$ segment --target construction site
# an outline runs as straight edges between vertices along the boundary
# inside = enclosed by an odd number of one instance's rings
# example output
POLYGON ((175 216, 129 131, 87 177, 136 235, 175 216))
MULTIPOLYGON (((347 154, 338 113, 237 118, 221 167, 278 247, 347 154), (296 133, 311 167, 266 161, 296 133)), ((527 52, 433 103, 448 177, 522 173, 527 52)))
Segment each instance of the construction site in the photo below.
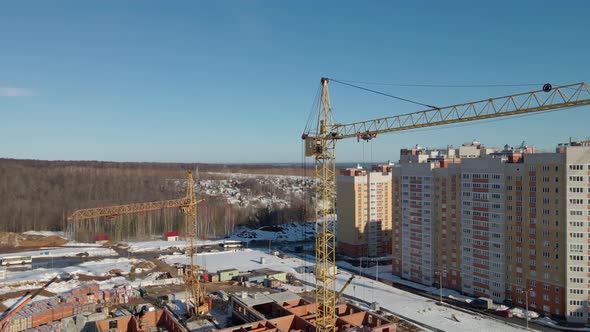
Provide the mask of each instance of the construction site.
MULTIPOLYGON (((220 270, 214 273, 204 270, 196 263, 198 247, 197 243, 195 211, 198 203, 193 186, 188 185, 185 197, 173 200, 76 210, 68 217, 71 227, 70 232, 74 234, 77 223, 86 220, 104 217, 113 218, 125 214, 149 212, 169 208, 179 208, 186 217, 186 233, 183 237, 187 240, 184 262, 175 266, 168 275, 177 274, 185 288, 183 292, 171 294, 175 287, 159 287, 155 290, 150 287, 133 288, 129 285, 102 291, 99 284, 91 283, 47 300, 32 302, 41 291, 60 279, 55 277, 31 295, 27 294, 4 313, 0 322, 2 331, 161 331, 262 331, 266 330, 279 331, 297 330, 302 331, 315 331, 319 305, 303 299, 297 295, 289 292, 273 293, 259 291, 249 294, 246 290, 229 295, 223 291, 214 291, 216 283, 239 285, 254 285, 276 291, 283 283, 288 283, 287 273, 266 268, 248 271, 233 269, 220 270), (210 312, 216 310, 221 314, 226 314, 231 307, 230 327, 222 328, 227 322, 217 322, 210 312), (205 284, 211 285, 207 290, 205 284), (217 295, 210 296, 211 291, 217 295)), ((351 304, 342 304, 337 307, 337 331, 360 329, 374 331, 396 331, 396 324, 351 304)), ((241 247, 240 241, 223 241, 221 247, 232 248, 241 247)), ((337 295, 337 301, 352 280, 352 276, 337 295)), ((194 183, 192 172, 188 172, 187 184, 194 183)), ((166 233, 167 237, 178 239, 178 233, 166 233)), ((260 265, 265 266, 264 258, 260 258, 260 265)), ((98 237, 96 241, 103 241, 104 237, 98 237)))
POLYGON ((0 332, 188 331, 201 332, 489 332, 590 332, 590 94, 587 34, 590 29, 590 1, 451 1, 409 2, 383 1, 122 1, 0 1, 0 332))
MULTIPOLYGON (((195 194, 193 172, 189 171, 186 178, 186 195, 177 199, 75 210, 67 216, 68 233, 74 234, 79 223, 98 220, 116 223, 119 216, 180 208, 186 219, 181 232, 166 232, 167 241, 185 240, 184 248, 171 251, 156 250, 144 259, 151 261, 157 272, 167 274, 151 284, 126 276, 133 282, 104 286, 93 281, 46 299, 36 300, 36 296, 54 283, 67 283, 71 276, 56 276, 32 294, 28 292, 6 310, 0 319, 1 331, 167 331, 284 332, 373 331, 380 332, 438 330, 435 326, 392 310, 382 309, 383 301, 360 299, 360 289, 371 292, 374 299, 380 298, 381 287, 391 287, 382 294, 394 291, 393 285, 377 284, 379 263, 374 283, 361 272, 357 274, 350 267, 341 272, 336 259, 336 142, 350 138, 360 141, 368 141, 386 133, 576 107, 590 104, 590 86, 584 82, 556 87, 546 83, 540 90, 444 107, 431 107, 423 111, 346 124, 334 123, 328 88, 330 78, 321 78, 315 113, 302 136, 305 144, 305 156, 314 159, 314 206, 315 212, 313 253, 308 257, 294 257, 279 251, 269 253, 244 248, 240 241, 220 240, 207 246, 198 241, 196 211, 201 201, 195 194)), ((451 323, 469 330, 476 327, 457 317, 461 309, 443 305, 441 292, 440 311, 451 323)), ((129 247, 113 247, 119 257, 140 254, 128 252, 129 247)))

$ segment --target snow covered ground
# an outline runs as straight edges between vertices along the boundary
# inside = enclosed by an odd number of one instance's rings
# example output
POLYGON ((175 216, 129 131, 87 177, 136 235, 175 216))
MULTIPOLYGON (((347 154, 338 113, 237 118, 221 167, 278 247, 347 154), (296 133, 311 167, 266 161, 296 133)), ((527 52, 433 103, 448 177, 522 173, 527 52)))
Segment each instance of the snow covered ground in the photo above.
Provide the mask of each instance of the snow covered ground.
MULTIPOLYGON (((437 295, 440 295, 440 289, 436 287, 427 286, 403 279, 391 273, 391 265, 379 265, 379 274, 378 276, 379 280, 386 280, 407 286, 426 292, 437 295)), ((443 289, 442 292, 443 297, 449 298, 469 303, 475 298, 463 295, 456 291, 449 289, 443 289)), ((350 263, 343 261, 338 261, 337 265, 342 268, 359 273, 359 267, 353 267, 350 263)), ((376 276, 377 274, 377 269, 376 265, 371 267, 367 267, 361 268, 360 272, 376 276)))
MULTIPOLYGON (((401 284, 436 295, 440 295, 440 289, 436 287, 425 286, 414 282, 402 279, 399 277, 391 274, 391 268, 388 264, 387 266, 379 266, 379 271, 378 278, 381 280, 387 280, 399 284, 401 284)), ((463 295, 456 291, 448 289, 443 289, 442 292, 443 297, 462 301, 469 303, 476 298, 463 295)), ((538 322, 539 324, 553 327, 556 326, 556 322, 546 317, 540 318, 539 313, 529 310, 529 318, 531 322, 538 322)), ((510 308, 504 305, 499 305, 495 304, 495 310, 501 311, 510 310, 514 316, 525 320, 527 310, 517 307, 513 308, 510 308)), ((371 267, 365 267, 361 269, 361 273, 377 276, 377 269, 376 265, 371 267)), ((337 264, 339 266, 355 272, 359 271, 359 267, 353 267, 350 263, 342 261, 338 261, 337 264)), ((582 329, 579 331, 590 331, 590 329, 582 329)))
MULTIPOLYGON (((242 226, 237 227, 233 236, 227 238, 215 240, 196 240, 197 246, 210 245, 217 245, 229 240, 238 240, 244 242, 248 242, 256 240, 279 242, 299 241, 313 239, 315 227, 314 223, 304 223, 302 224, 288 224, 272 226, 274 228, 280 228, 280 231, 268 231, 269 228, 262 227, 258 229, 253 229, 242 226)), ((129 242, 124 242, 130 252, 149 252, 165 250, 172 248, 184 249, 187 245, 187 241, 181 241, 151 240, 153 241, 129 242)))
POLYGON ((225 172, 207 172, 207 174, 223 176, 231 179, 250 178, 272 178, 279 179, 300 180, 304 180, 309 179, 308 177, 291 175, 273 174, 263 174, 243 173, 231 172, 233 173, 225 172))
MULTIPOLYGON (((230 251, 214 253, 199 253, 196 257, 195 263, 212 273, 225 269, 235 268, 241 271, 247 271, 262 268, 270 268, 291 273, 295 273, 294 267, 300 266, 305 264, 305 262, 296 258, 281 259, 258 250, 245 249, 245 250, 230 251), (259 264, 262 256, 265 260, 265 264, 259 264)), ((184 263, 187 259, 182 255, 169 255, 160 257, 163 261, 170 265, 177 263, 184 263)))
POLYGON ((64 233, 65 232, 43 231, 34 231, 30 230, 32 231, 27 231, 22 234, 26 235, 43 236, 45 237, 54 236, 65 238, 64 233))
POLYGON ((31 251, 27 251, 17 252, 6 254, 0 254, 0 258, 4 257, 17 256, 31 256, 34 258, 67 257, 74 257, 79 254, 84 253, 88 253, 88 257, 98 257, 115 256, 118 254, 113 250, 108 248, 98 247, 81 247, 78 246, 74 247, 70 247, 50 248, 31 251))
MULTIPOLYGON (((128 245, 128 251, 133 252, 149 252, 166 250, 172 248, 184 249, 187 245, 187 241, 176 241, 156 240, 151 241, 133 242, 127 242, 124 244, 128 245)), ((223 242, 223 240, 197 240, 196 243, 198 246, 207 245, 213 245, 218 244, 223 242)))
MULTIPOLYGON (((44 283, 56 276, 61 276, 67 274, 71 275, 82 274, 92 276, 107 276, 111 270, 120 270, 122 274, 127 274, 133 264, 141 262, 142 260, 125 258, 115 258, 113 259, 105 259, 85 262, 74 266, 70 266, 63 268, 58 268, 48 269, 42 268, 24 271, 7 271, 7 278, 0 281, 0 293, 6 293, 26 289, 34 288, 36 284, 44 283)), ((54 288, 64 284, 65 283, 55 283, 49 287, 48 291, 65 291, 54 288)))
POLYGON ((100 247, 103 245, 99 243, 87 243, 71 241, 61 246, 64 247, 100 247))
POLYGON ((300 224, 288 224, 272 226, 273 228, 276 227, 283 229, 277 232, 273 231, 264 231, 269 228, 262 227, 258 229, 252 229, 242 226, 237 227, 231 239, 247 242, 254 240, 290 241, 300 241, 313 239, 315 236, 315 223, 304 223, 300 224))
POLYGON ((577 328, 569 327, 565 328, 567 327, 558 326, 556 322, 551 319, 547 317, 544 317, 532 320, 531 320, 538 324, 550 327, 556 329, 570 331, 581 331, 586 332, 590 331, 590 328, 586 327, 577 328))
MULTIPOLYGON (((416 320, 445 331, 520 331, 524 330, 487 317, 474 314, 469 314, 450 308, 436 305, 435 301, 362 277, 356 277, 344 293, 356 297, 368 302, 378 302, 381 306, 393 312, 416 320), (452 317, 452 313, 460 322, 456 322, 452 317)), ((242 250, 233 252, 205 253, 197 255, 197 263, 212 272, 232 267, 245 271, 261 268, 268 268, 291 273, 300 280, 312 283, 316 282, 312 273, 297 273, 295 268, 301 266, 309 266, 310 263, 297 258, 282 259, 257 250, 242 250), (265 264, 260 263, 261 256, 265 259, 265 264)), ((351 275, 347 272, 341 271, 337 276, 336 288, 340 290, 351 275)), ((161 259, 169 264, 180 263, 184 262, 184 257, 165 256, 161 259)))
MULTIPOLYGON (((1 302, 8 308, 9 308, 18 302, 20 302, 21 298, 12 298, 1 302)), ((32 301, 33 302, 35 302, 47 299, 49 298, 41 295, 37 295, 32 301)))

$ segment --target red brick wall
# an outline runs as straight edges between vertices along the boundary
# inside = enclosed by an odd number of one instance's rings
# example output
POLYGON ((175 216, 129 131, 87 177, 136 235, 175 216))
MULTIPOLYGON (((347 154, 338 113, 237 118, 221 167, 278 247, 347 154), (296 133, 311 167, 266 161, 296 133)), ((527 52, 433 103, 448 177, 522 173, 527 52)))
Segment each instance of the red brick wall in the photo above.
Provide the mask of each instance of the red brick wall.
POLYGON ((365 244, 351 244, 343 242, 338 242, 338 246, 337 247, 338 253, 344 255, 355 258, 364 257, 365 257, 368 251, 368 246, 365 244))

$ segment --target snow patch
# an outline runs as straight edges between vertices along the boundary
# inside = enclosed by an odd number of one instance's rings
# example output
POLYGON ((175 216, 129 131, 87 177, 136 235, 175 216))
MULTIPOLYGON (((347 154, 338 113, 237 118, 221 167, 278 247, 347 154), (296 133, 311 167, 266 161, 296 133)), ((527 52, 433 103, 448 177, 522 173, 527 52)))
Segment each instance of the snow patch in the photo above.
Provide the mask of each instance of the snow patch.
POLYGON ((30 251, 24 251, 1 255, 0 257, 17 256, 30 256, 34 258, 67 257, 75 257, 81 254, 85 255, 88 254, 88 257, 96 257, 117 256, 117 253, 113 250, 109 248, 96 247, 86 248, 80 248, 77 247, 73 248, 50 248, 38 250, 30 251))
MULTIPOLYGON (((527 315, 527 311, 521 308, 516 307, 511 309, 510 310, 514 316, 524 319, 525 319, 527 315)), ((534 319, 539 317, 539 314, 533 311, 529 310, 528 313, 529 320, 530 319, 534 319)))
POLYGON ((47 237, 54 236, 65 238, 65 236, 64 232, 60 231, 56 232, 52 231, 35 231, 32 230, 21 233, 24 235, 39 236, 47 237))
POLYGON ((313 239, 315 236, 315 223, 303 223, 301 224, 291 224, 275 225, 267 227, 261 227, 257 229, 253 229, 243 226, 238 226, 236 229, 234 234, 230 239, 248 242, 255 240, 288 241, 300 241, 313 239), (270 231, 264 230, 271 228, 278 230, 276 231, 270 231))
MULTIPOLYGON (((167 250, 172 248, 183 249, 187 247, 188 245, 186 241, 175 241, 156 240, 152 241, 132 242, 125 242, 124 245, 127 245, 130 252, 138 253, 143 252, 150 252, 167 250)), ((218 244, 223 243, 223 240, 198 240, 194 242, 199 246, 208 245, 214 245, 218 244)))
MULTIPOLYGON (((112 270, 120 270, 122 274, 128 274, 132 265, 143 260, 124 258, 117 258, 113 259, 105 259, 85 262, 77 265, 60 268, 56 268, 50 269, 42 268, 24 271, 7 271, 7 278, 0 281, 0 288, 4 293, 4 290, 10 288, 13 290, 12 286, 18 286, 24 284, 30 284, 29 288, 19 288, 22 289, 36 288, 35 284, 46 282, 57 276, 82 274, 92 276, 108 276, 112 270)), ((61 283, 56 283, 53 287, 58 287, 61 283)))
MULTIPOLYGON (((245 242, 249 242, 255 240, 281 242, 288 242, 308 240, 315 238, 315 223, 308 223, 294 224, 286 224, 263 227, 256 229, 252 229, 245 226, 237 226, 233 236, 226 238, 214 240, 197 240, 195 244, 199 246, 212 245, 219 245, 228 240, 235 240, 245 242)), ((153 241, 121 242, 122 245, 128 247, 129 251, 134 253, 162 251, 175 248, 180 250, 187 247, 187 241, 181 241, 151 240, 153 241)))
MULTIPOLYGON (((14 298, 8 299, 2 302, 7 308, 13 307, 12 306, 17 303, 21 301, 21 297, 17 298, 14 298)), ((31 301, 33 302, 37 302, 43 300, 48 299, 50 298, 45 296, 39 295, 38 295, 31 301)))

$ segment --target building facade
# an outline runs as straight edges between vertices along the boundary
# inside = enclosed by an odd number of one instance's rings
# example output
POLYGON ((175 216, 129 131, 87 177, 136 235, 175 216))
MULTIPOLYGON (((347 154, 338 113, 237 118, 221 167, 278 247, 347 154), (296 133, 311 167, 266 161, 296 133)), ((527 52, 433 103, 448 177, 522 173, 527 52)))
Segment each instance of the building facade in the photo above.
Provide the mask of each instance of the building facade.
POLYGON ((434 238, 433 213, 434 184, 432 170, 435 164, 431 163, 407 163, 404 167, 394 167, 392 171, 399 180, 396 190, 400 192, 400 208, 397 212, 399 221, 395 226, 398 235, 397 249, 392 256, 400 263, 396 264, 399 270, 399 275, 407 279, 431 286, 433 282, 434 256, 433 240, 434 238))
POLYGON ((477 158, 463 160, 461 164, 461 240, 461 267, 462 291, 469 294, 490 298, 497 302, 502 302, 505 297, 505 248, 504 244, 506 239, 505 231, 504 204, 504 164, 501 158, 477 158))
POLYGON ((503 150, 485 148, 476 141, 456 149, 423 150, 418 147, 401 151, 400 163, 392 167, 392 273, 407 279, 427 285, 437 285, 442 282, 443 287, 459 290, 470 295, 488 297, 497 302, 505 302, 524 307, 527 299, 531 309, 545 314, 566 317, 569 322, 589 323, 590 281, 590 147, 589 142, 560 144, 554 153, 537 153, 536 149, 523 145, 516 148, 505 146, 503 150))
POLYGON ((391 171, 389 166, 377 166, 369 171, 361 168, 342 169, 337 179, 337 211, 338 217, 337 240, 337 249, 339 253, 351 257, 376 257, 387 256, 391 254, 391 210, 392 206, 391 201, 391 171))
POLYGON ((461 170, 459 160, 455 159, 453 163, 438 163, 442 167, 433 168, 434 178, 434 209, 433 216, 435 233, 434 240, 434 254, 435 284, 448 288, 456 290, 460 290, 462 285, 461 274, 461 237, 462 233, 461 224, 461 170), (438 279, 436 277, 439 272, 438 279))

